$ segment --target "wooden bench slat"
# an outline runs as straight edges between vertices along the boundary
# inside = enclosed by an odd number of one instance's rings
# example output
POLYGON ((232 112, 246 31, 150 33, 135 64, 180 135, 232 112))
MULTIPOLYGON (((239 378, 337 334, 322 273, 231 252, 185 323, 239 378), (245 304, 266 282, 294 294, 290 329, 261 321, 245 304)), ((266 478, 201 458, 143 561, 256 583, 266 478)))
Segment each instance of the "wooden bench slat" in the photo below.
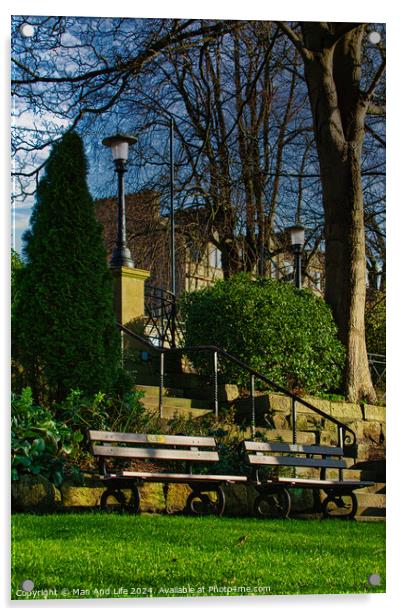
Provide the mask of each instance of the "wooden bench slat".
POLYGON ((216 447, 216 443, 214 437, 208 437, 165 435, 154 435, 135 433, 128 433, 88 430, 88 436, 91 441, 137 443, 148 443, 154 445, 162 444, 166 445, 187 446, 216 447))
POLYGON ((181 481, 185 480, 194 481, 223 481, 236 483, 243 482, 247 482, 248 480, 247 476, 217 475, 204 475, 198 474, 176 473, 159 473, 135 471, 121 471, 118 475, 118 477, 151 479, 157 481, 165 480, 172 481, 181 481))
POLYGON ((214 451, 192 451, 186 450, 142 448, 103 446, 93 446, 93 452, 95 456, 109 457, 142 458, 172 460, 205 461, 219 461, 218 453, 214 451))
POLYGON ((260 442, 244 441, 244 446, 246 451, 265 452, 263 451, 284 452, 322 455, 335 456, 343 456, 343 449, 338 447, 307 445, 293 444, 278 442, 260 442))
POLYGON ((272 485, 283 484, 287 486, 318 487, 344 487, 354 489, 368 487, 374 485, 374 482, 369 481, 349 480, 320 480, 297 478, 280 477, 273 479, 264 481, 264 484, 272 485))
POLYGON ((318 468, 324 467, 325 468, 346 468, 345 460, 325 459, 298 458, 281 456, 270 456, 252 455, 248 454, 248 460, 250 464, 264 465, 281 466, 307 467, 318 468))

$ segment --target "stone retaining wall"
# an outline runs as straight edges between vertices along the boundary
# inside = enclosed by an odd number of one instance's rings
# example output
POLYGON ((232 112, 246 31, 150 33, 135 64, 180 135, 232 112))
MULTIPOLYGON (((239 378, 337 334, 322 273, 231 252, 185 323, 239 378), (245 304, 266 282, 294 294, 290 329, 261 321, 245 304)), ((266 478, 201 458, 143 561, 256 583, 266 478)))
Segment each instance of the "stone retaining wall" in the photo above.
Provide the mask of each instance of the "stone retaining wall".
MULTIPOLYGON (((99 508, 101 496, 105 488, 101 483, 92 482, 94 485, 75 486, 66 482, 58 489, 46 479, 40 476, 36 477, 27 476, 12 484, 12 512, 48 512, 79 511, 99 508)), ((140 487, 141 507, 141 512, 147 513, 182 513, 185 509, 187 498, 191 491, 187 485, 177 484, 169 484, 149 483, 140 487)), ((227 500, 225 515, 252 515, 254 501, 257 495, 256 490, 251 486, 235 485, 225 487, 225 493, 227 500)), ((292 490, 293 511, 313 511, 314 507, 313 495, 311 490, 292 490)))

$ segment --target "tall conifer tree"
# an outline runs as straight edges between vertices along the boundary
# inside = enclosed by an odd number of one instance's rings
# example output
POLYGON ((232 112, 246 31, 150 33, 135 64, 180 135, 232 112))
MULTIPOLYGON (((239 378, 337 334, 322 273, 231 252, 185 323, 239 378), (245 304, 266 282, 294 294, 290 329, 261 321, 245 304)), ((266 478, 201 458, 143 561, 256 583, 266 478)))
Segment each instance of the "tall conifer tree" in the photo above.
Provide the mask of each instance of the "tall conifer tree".
POLYGON ((73 388, 88 394, 114 390, 120 371, 120 344, 113 311, 112 279, 108 268, 100 224, 96 221, 93 202, 86 183, 87 163, 81 138, 74 132, 67 134, 53 149, 45 167, 45 173, 39 184, 36 201, 31 218, 31 227, 24 237, 24 251, 26 262, 21 278, 19 300, 14 315, 14 332, 18 359, 22 365, 37 397, 60 401, 73 388))

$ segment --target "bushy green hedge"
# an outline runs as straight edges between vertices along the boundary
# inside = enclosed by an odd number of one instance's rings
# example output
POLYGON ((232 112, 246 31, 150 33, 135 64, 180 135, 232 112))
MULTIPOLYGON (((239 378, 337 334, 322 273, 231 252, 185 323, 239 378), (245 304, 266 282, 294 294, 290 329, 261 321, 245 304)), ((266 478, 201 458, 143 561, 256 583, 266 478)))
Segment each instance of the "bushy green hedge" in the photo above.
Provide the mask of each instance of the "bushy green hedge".
MULTIPOLYGON (((186 337, 186 346, 209 344, 217 345, 247 363, 273 381, 294 391, 304 391, 312 394, 336 390, 341 383, 345 352, 337 337, 336 327, 329 307, 324 301, 308 290, 298 290, 291 284, 268 279, 252 280, 247 274, 240 274, 227 280, 217 282, 214 286, 186 294, 181 301, 180 309, 185 321, 186 337)), ((222 360, 219 365, 225 381, 248 385, 248 374, 232 363, 222 360)), ((210 358, 204 353, 198 353, 191 356, 194 366, 205 373, 211 369, 210 358)))

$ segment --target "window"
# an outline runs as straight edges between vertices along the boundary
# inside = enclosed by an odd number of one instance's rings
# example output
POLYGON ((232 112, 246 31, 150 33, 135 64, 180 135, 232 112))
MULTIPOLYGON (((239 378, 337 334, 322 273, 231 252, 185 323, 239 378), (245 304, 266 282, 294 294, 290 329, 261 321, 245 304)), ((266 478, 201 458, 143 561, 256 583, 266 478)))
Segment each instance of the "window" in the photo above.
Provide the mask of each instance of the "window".
POLYGON ((197 264, 200 263, 202 257, 201 250, 197 247, 193 245, 190 249, 190 259, 192 262, 197 264))
POLYGON ((210 250, 209 255, 209 263, 210 267, 218 269, 222 269, 222 255, 220 250, 215 247, 214 247, 210 250))

